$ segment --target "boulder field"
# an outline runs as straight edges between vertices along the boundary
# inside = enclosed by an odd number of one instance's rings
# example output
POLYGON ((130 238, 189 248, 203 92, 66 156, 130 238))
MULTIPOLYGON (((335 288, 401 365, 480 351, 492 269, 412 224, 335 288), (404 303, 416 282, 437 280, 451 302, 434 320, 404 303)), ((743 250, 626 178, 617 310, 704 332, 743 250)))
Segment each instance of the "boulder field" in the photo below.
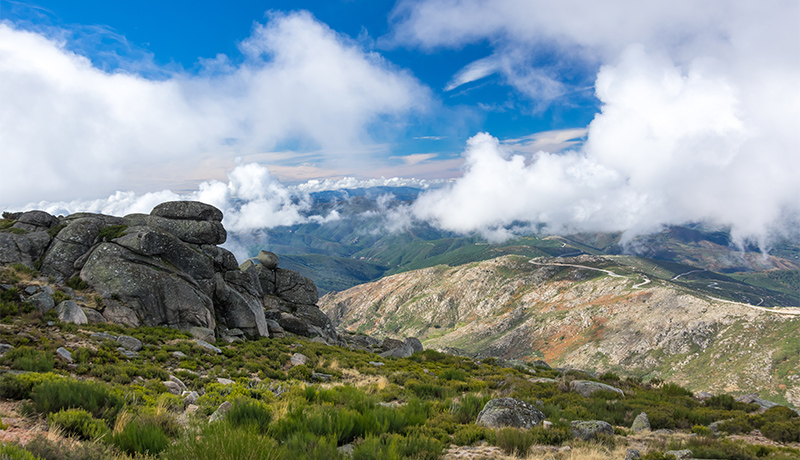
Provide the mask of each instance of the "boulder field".
POLYGON ((263 251, 240 266, 231 252, 219 246, 226 241, 227 233, 221 222, 223 215, 219 209, 204 203, 187 201, 161 203, 148 214, 133 214, 122 217, 85 213, 56 217, 42 211, 3 214, 3 229, 0 233, 0 264, 20 264, 38 270, 39 274, 54 282, 88 286, 97 293, 95 307, 81 306, 89 318, 132 326, 166 326, 231 341, 244 337, 281 337, 287 332, 312 338, 317 337, 329 344, 345 344, 328 317, 316 306, 318 299, 317 288, 311 280, 294 271, 279 268, 277 255, 263 251))

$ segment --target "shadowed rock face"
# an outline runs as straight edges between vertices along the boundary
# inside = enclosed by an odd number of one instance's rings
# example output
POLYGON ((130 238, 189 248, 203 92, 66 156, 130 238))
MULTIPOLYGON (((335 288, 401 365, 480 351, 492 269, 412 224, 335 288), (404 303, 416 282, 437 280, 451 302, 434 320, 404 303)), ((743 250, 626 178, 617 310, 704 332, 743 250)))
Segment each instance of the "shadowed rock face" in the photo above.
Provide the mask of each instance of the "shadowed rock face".
POLYGON ((22 263, 31 267, 37 266, 42 274, 61 281, 78 276, 102 297, 103 309, 92 317, 127 325, 167 326, 187 330, 212 330, 220 337, 247 335, 252 337, 282 335, 286 332, 312 337, 321 337, 328 343, 339 343, 340 339, 330 319, 316 306, 318 295, 315 283, 296 272, 278 268, 278 256, 262 251, 256 263, 250 262, 240 269, 233 254, 217 245, 225 242, 227 234, 221 222, 224 215, 218 208, 199 202, 178 201, 159 204, 149 215, 133 214, 122 218, 88 213, 80 213, 58 218, 39 210, 12 215, 14 232, 0 232, 0 263, 22 263))

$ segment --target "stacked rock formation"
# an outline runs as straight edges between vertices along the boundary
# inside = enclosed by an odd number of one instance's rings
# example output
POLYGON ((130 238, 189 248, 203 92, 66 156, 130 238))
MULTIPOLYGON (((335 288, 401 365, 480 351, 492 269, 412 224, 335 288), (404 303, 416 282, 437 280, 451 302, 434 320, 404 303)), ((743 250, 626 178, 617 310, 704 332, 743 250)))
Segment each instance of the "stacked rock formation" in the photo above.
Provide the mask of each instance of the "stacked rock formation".
POLYGON ((191 331, 197 335, 235 340, 240 337, 279 336, 286 331, 309 337, 321 337, 327 344, 339 343, 338 335, 329 318, 316 307, 318 296, 314 283, 296 272, 279 268, 277 255, 261 251, 257 264, 250 260, 240 268, 233 254, 217 245, 225 243, 227 235, 222 223, 222 211, 201 202, 178 201, 159 204, 150 213, 115 217, 98 214, 80 213, 58 218, 41 211, 34 211, 4 215, 4 222, 13 224, 0 233, 0 264, 18 263, 37 268, 41 274, 60 281, 78 277, 102 297, 99 313, 106 321, 128 325, 166 326, 191 331))

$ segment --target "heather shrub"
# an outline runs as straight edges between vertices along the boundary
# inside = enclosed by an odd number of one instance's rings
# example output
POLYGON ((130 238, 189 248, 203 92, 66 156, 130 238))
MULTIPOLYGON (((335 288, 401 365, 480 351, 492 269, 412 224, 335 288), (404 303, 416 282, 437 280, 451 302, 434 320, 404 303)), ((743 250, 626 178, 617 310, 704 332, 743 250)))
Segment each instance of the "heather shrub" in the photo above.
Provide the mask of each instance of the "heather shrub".
POLYGON ((12 349, 5 353, 0 361, 5 364, 10 363, 11 368, 31 372, 48 372, 52 370, 55 363, 53 355, 50 353, 25 346, 12 349))
POLYGON ((80 409, 68 409, 53 413, 48 416, 48 422, 52 425, 61 427, 67 434, 76 436, 85 440, 93 440, 102 437, 109 431, 105 421, 93 418, 91 414, 84 410, 80 409))
POLYGON ((225 417, 228 423, 235 427, 250 427, 261 433, 266 433, 272 418, 269 408, 264 403, 247 398, 240 398, 235 401, 225 417))
POLYGON ((263 435, 250 427, 235 427, 226 423, 218 423, 205 426, 200 433, 190 431, 173 445, 169 447, 160 456, 166 460, 275 460, 288 457, 281 456, 281 450, 276 441, 269 437, 263 435))
POLYGON ((34 388, 31 394, 33 407, 37 412, 48 414, 66 409, 75 408, 83 409, 90 413, 97 418, 102 418, 110 422, 114 421, 118 412, 123 406, 124 402, 122 398, 112 393, 108 386, 93 382, 64 379, 46 380, 34 388))
POLYGON ((119 432, 115 432, 109 442, 119 449, 129 454, 157 455, 168 447, 170 442, 168 437, 160 425, 149 419, 139 419, 129 421, 119 432))

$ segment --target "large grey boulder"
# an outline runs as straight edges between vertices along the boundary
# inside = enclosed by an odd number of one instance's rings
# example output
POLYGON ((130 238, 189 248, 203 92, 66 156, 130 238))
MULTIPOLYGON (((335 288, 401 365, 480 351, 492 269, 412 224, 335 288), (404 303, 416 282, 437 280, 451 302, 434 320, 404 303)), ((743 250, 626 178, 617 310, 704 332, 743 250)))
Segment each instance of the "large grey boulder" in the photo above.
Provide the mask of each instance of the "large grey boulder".
POLYGON ((211 205, 196 201, 173 201, 162 203, 153 208, 150 214, 154 216, 164 217, 171 219, 221 222, 223 218, 223 214, 221 210, 211 205))
POLYGON ((213 278, 214 273, 214 260, 197 248, 185 243, 173 235, 162 230, 146 227, 135 227, 128 230, 127 234, 115 240, 116 243, 142 256, 159 256, 196 280, 213 278))
POLYGON ((59 224, 58 218, 57 218, 44 211, 35 210, 25 212, 19 217, 13 227, 31 232, 45 231, 59 224))
POLYGON ((384 358, 390 357, 399 358, 407 358, 413 355, 414 350, 410 345, 402 342, 400 346, 381 353, 378 355, 384 358))
POLYGON ((205 245, 200 245, 200 250, 205 254, 212 258, 215 270, 221 272, 234 270, 238 270, 238 263, 233 253, 223 248, 218 247, 214 245, 207 244, 205 245))
POLYGON ((776 403, 769 401, 760 398, 758 393, 750 393, 736 398, 736 402, 742 402, 746 404, 755 404, 759 406, 758 412, 762 413, 770 408, 781 405, 776 403))
POLYGON ((104 299, 103 303, 105 307, 102 313, 103 318, 108 322, 133 327, 140 326, 142 323, 135 311, 119 302, 114 300, 104 299))
POLYGON ((214 298, 224 316, 225 323, 228 328, 239 328, 251 337, 269 337, 269 331, 264 312, 264 308, 258 298, 246 292, 242 293, 231 287, 225 280, 222 274, 218 273, 215 276, 215 285, 214 298))
POLYGON ((75 262, 90 250, 95 243, 99 234, 105 223, 103 219, 93 216, 73 220, 63 229, 56 236, 44 256, 42 263, 41 273, 48 276, 53 276, 60 281, 72 276, 75 271, 75 262))
POLYGON ((225 242, 228 234, 220 222, 212 221, 180 220, 151 215, 147 219, 147 225, 151 227, 158 228, 172 234, 184 242, 196 244, 221 244, 225 242))
POLYGON ((39 259, 44 253, 50 243, 51 239, 49 235, 45 232, 35 232, 24 234, 19 234, 4 232, 0 232, 0 264, 8 264, 21 263, 32 268, 35 261, 39 259))
POLYGON ((613 427, 607 422, 597 420, 589 421, 576 421, 571 422, 571 429, 574 437, 582 440, 587 441, 595 438, 602 434, 606 435, 613 436, 614 432, 613 427))
POLYGON ((307 304, 312 305, 316 304, 319 298, 315 284, 309 279, 292 270, 280 269, 268 269, 263 265, 253 265, 246 269, 249 273, 251 270, 256 272, 264 295, 269 295, 276 296, 287 302, 297 304, 307 304))
POLYGON ((543 413, 526 402, 512 398, 499 398, 488 401, 478 416, 476 424, 485 426, 494 429, 509 427, 529 429, 543 421, 546 417, 543 413))
POLYGON ((261 265, 268 269, 273 270, 278 268, 279 263, 279 259, 277 255, 271 252, 262 250, 258 254, 257 258, 261 265))
POLYGON ((72 300, 65 300, 58 304, 55 309, 59 319, 64 322, 78 324, 87 324, 88 320, 82 309, 72 300))
MULTIPOLYGON (((133 310, 141 324, 149 326, 167 326, 185 330, 193 326, 215 328, 214 308, 212 302, 191 278, 171 266, 152 257, 141 256, 119 245, 112 243, 101 243, 94 250, 81 271, 80 277, 105 297, 116 296, 123 303, 133 310)), ((104 317, 109 317, 104 310, 104 317)))
POLYGON ((412 353, 416 353, 421 352, 425 349, 424 348, 421 342, 418 338, 414 337, 409 337, 404 340, 405 344, 411 347, 413 351, 412 353))
POLYGON ((594 393, 598 391, 609 391, 617 393, 624 398, 624 392, 620 389, 603 383, 585 380, 575 380, 570 383, 570 389, 575 392, 585 397, 589 397, 594 393))

